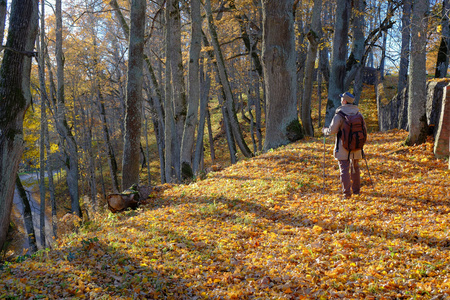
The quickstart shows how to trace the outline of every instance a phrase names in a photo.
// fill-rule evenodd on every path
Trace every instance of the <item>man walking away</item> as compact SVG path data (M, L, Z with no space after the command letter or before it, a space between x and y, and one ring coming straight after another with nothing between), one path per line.
M322 132L326 135L336 134L334 157L338 160L340 172L340 178L343 194L345 199L350 199L352 192L356 195L360 194L361 185L360 180L360 173L359 160L362 159L364 154L362 149L367 137L367 131L364 119L359 110L358 106L353 104L355 99L351 93L347 92L340 95L341 99L341 106L336 109L336 113L332 120L329 128L323 128Z

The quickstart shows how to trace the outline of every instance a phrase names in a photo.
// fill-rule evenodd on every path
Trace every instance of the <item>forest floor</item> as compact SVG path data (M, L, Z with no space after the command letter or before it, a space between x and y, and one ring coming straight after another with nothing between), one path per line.
M408 134L404 131L377 132L376 103L364 100L360 106L368 124L370 134L366 149L367 161L361 161L363 194L344 200L340 194L338 166L332 156L334 138L308 138L227 167L225 160L219 163L226 167L220 171L208 173L205 179L186 185L165 185L152 193L146 204L136 211L114 214L104 210L82 225L77 232L61 237L51 250L41 250L31 257L19 257L0 266L0 299L289 299L444 299L450 297L450 179L447 161L434 158L432 138L422 145L407 147L402 144ZM363 99L374 99L373 89L366 89ZM317 107L313 107L313 122L318 122Z
M116 214L103 212L85 224L75 233L60 238L52 250L42 250L31 257L19 257L16 261L6 263L0 267L0 299L67 299L336 299L442 299L450 297L450 194L448 162L434 158L431 139L423 145L407 147L402 144L408 134L403 131L391 131L383 133L372 132L366 148L368 168L362 161L362 195L343 200L340 194L337 162L332 158L333 138L308 138L251 159L245 159L221 171L209 173L205 179L186 185L166 185L151 195L148 204L135 211Z

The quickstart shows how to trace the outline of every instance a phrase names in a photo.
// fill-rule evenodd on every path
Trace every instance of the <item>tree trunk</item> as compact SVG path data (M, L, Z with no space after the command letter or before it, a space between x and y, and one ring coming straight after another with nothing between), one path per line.
M102 130L107 156L113 190L117 194L120 190L118 175L118 167L115 152L111 140L108 127L106 116L106 111L104 103L103 95L100 89L100 86L98 86L98 104L100 117L102 125Z
M194 175L192 164L195 131L198 121L198 113L200 98L200 73L199 62L201 46L201 30L202 22L200 6L200 0L191 0L191 41L189 65L188 75L189 77L189 100L187 113L182 140L181 153L181 173L182 179L191 179Z
M32 212L29 200L27 196L26 191L23 186L18 174L17 173L15 183L19 196L22 201L24 209L23 213L23 217L26 230L27 234L28 242L30 249L31 254L35 253L38 249L37 244L33 221ZM43 236L42 229L42 223L41 225L41 239L44 238L45 240L45 233ZM45 242L40 241L45 250ZM41 214L42 216L42 209Z
M200 113L195 152L193 164L193 173L196 175L200 169L201 158L203 157L204 147L203 138L204 140L204 133L205 129L206 117L208 110L208 104L209 92L211 83L211 79L208 73L203 72L203 62L200 69L201 94L200 99Z
M230 84L225 66L225 62L223 56L219 43L217 33L213 19L212 13L211 4L210 0L206 0L205 5L208 21L208 27L211 35L212 43L214 50L215 58L216 56L218 70L220 81L222 85L225 99L224 98L225 105L227 112L226 114L229 118L230 128L231 128L233 137L239 147L241 151L245 157L250 157L253 155L251 151L245 141L237 118L235 109L233 93Z
M311 117L311 100L313 87L315 63L317 55L318 44L321 38L321 28L320 19L322 7L322 0L315 0L313 9L312 13L312 17L311 28L307 35L309 42L307 57L305 65L305 73L303 86L302 109L301 111L302 113L301 117L304 130L306 135L310 136L314 136L314 130Z
M6 19L7 7L7 1L5 0L0 0L0 45L3 45L4 36Z
M340 99L339 95L344 91L344 81L346 73L347 46L348 38L349 24L351 8L351 0L342 0L336 8L336 18L334 31L331 74L330 74L328 94L328 98L325 121L325 126L328 127L335 113L336 108L340 106Z
M364 29L365 25L364 16L365 6L366 8L365 0L357 0L356 3L355 12L353 18L353 40L352 55L354 62L352 69L354 69L354 84L353 93L355 97L355 101L354 104L358 105L362 91L363 87L363 74L362 74L364 66L362 65L365 46Z
M425 142L427 134L426 101L426 45L427 15L429 8L429 0L417 0L414 4L412 13L411 32L411 48L410 71L408 90L409 103L408 104L408 114L409 134L406 143L409 145L420 144Z
M265 151L296 141L303 137L302 129L297 116L297 100L296 96L297 90L295 39L294 25L293 0L263 0L263 66L266 92L267 96L266 125L266 134L264 146Z
M71 200L71 211L80 217L81 217L81 211L79 201L79 185L78 162L78 156L77 143L75 137L70 129L66 118L66 114L64 88L64 63L62 39L62 13L61 0L56 0L55 3L56 27L56 42L55 46L56 50L57 74L57 90L56 94L57 100L56 126L59 134L64 144L65 165L67 173L66 178L67 183Z
M45 63L44 65L45 53L45 17L44 2L41 3L40 22L40 34L37 40L37 46L39 50L38 66L39 70L39 78L41 98L40 145L40 154L39 158L40 174L39 182L40 200L40 210L41 214L40 219L40 225L41 245L44 250L45 248L46 234L45 227L45 208L46 198L45 175L46 160L45 158L46 130L48 129L46 113L46 104L48 101L45 82Z
M39 153L39 170L40 168L39 177L40 204L40 227L41 245L44 250L46 247L45 242L46 238L45 231L45 220L46 198L45 175L45 169L46 165L45 154L45 140L46 114L46 104L45 106L46 98L41 96L41 119L40 130Z
M51 153L51 149L50 145L48 127L48 122L46 117L41 117L41 122L43 133L42 141L44 142L45 146L45 150L47 154L47 158L45 162L47 168L48 188L50 196L50 200L52 213L52 230L53 240L55 241L57 237L57 227L56 204L55 190L54 186L53 177L53 171L51 162L49 162L49 158ZM45 81L45 64L46 54L47 48L45 42L45 5L44 1L41 2L40 23L40 41L39 45L40 47L38 63L39 78L41 98L42 103L41 104L44 110L51 103L49 100L49 96L47 93Z
M401 31L402 38L400 64L398 83L397 93L401 98L404 93L405 88L407 87L408 77L408 72L410 51L411 27L410 29L411 20L412 0L404 0L403 3L402 28L402 33ZM407 123L402 120L407 120L406 115L407 117L408 111L407 110L408 106L406 102L406 105L401 105L399 109L398 128L403 129L407 127ZM403 97L402 103L408 99Z
M145 20L146 0L132 0L130 21L131 20L129 43L129 54L127 80L126 109L122 169L122 188L125 189L135 184L139 183L139 164L141 129L142 95L143 77L143 54L145 26Z
M442 78L446 77L449 63L450 31L449 22L449 18L448 14L450 10L450 0L443 0L442 9L442 18L441 23L442 33L440 45L437 58L435 74L435 78Z
M31 102L31 98L26 98L30 95L24 91L24 83L26 83L30 75L25 73L29 71L31 66L31 60L23 54L33 50L38 21L37 19L38 11L37 1L29 0L12 1L7 41L5 45L9 48L5 50L0 70L0 249L3 249L9 227L10 217L13 199L16 175L24 147L23 132L23 118L25 113Z

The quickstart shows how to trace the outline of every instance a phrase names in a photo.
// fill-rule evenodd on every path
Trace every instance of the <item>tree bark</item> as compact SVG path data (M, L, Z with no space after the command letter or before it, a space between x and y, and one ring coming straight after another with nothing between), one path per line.
M450 10L450 0L443 0L442 9L442 18L441 23L442 33L440 45L437 58L435 74L435 78L442 78L446 77L449 63L450 37L449 17L448 14Z
M143 77L143 56L145 25L146 0L132 0L130 21L131 20L129 43L129 54L127 80L126 109L125 122L125 129L122 166L122 188L125 189L139 182L139 164L141 129L142 95Z
M408 104L408 114L409 134L407 138L406 144L411 145L420 144L426 141L427 131L427 121L425 103L426 105L426 44L427 16L429 8L429 0L416 0L413 6L411 28L411 47L410 72L408 90L409 103Z
M311 28L307 35L309 42L307 57L305 65L305 73L303 86L302 109L301 111L302 113L301 117L304 130L306 135L310 136L314 136L314 130L311 117L311 100L313 87L315 63L317 56L318 44L321 38L321 24L320 19L322 8L322 0L315 0L313 9L312 13L312 17Z
M31 52L33 48L37 29L38 19L37 21L38 10L37 1L31 0L16 0L12 2L7 41L5 45L9 48L5 50L0 70L0 249L3 249L9 227L10 217L13 199L16 175L24 147L23 128L23 121L24 115L31 102L30 94L24 91L24 84L30 76L24 72L29 72L31 65L31 60L18 52ZM8 49L14 49L14 51Z
M333 41L332 60L331 64L332 64L329 82L328 98L325 121L325 127L328 127L335 113L336 108L340 106L340 99L339 95L344 91L344 81L346 73L347 46L351 6L351 0L341 0L336 9L336 17Z
M55 3L56 27L56 42L55 46L56 50L57 74L57 89L56 93L57 101L56 124L57 130L64 145L65 167L67 172L66 176L66 180L68 187L71 200L71 211L80 217L81 217L81 211L79 201L79 190L78 158L77 141L66 119L66 114L64 88L64 65L62 31L62 5L61 0L56 0Z
M358 105L362 91L363 85L363 77L362 73L364 65L363 64L363 57L365 48L364 45L365 40L364 37L364 31L365 23L364 16L365 6L366 8L365 0L357 0L354 8L353 25L353 38L351 58L353 61L352 67L349 73L354 73L354 84L353 93L355 97L355 101L354 104ZM348 89L349 83L345 83L346 89ZM349 78L348 74L346 77Z
M204 142L203 144L205 127L207 111L208 111L208 103L209 93L211 82L209 74L203 71L203 64L201 64L200 73L201 92L200 101L200 112L198 128L197 133L197 138L195 151L193 163L193 171L194 175L197 174L200 169L201 158L203 157Z
M264 146L265 151L296 141L303 137L302 129L298 119L297 100L296 96L297 90L296 63L293 0L263 0L263 66L266 92L267 96L266 125L266 134Z
M7 1L5 0L0 0L0 45L3 45L4 36L6 19L7 7Z
M193 157L193 152L195 137L195 131L198 121L198 113L200 98L200 71L199 64L201 45L201 32L202 22L200 6L200 0L191 0L191 37L190 54L188 75L189 77L189 97L187 113L182 140L181 153L181 175L183 180L192 178L194 175L192 163Z
M410 29L411 20L412 0L404 0L403 3L402 26L402 30L401 35L402 37L400 63L398 82L397 94L404 99L402 103L407 99L402 97L404 91L407 86L408 78L408 72L410 51L411 27ZM399 109L398 128L401 129L407 127L407 122L402 121L407 119L406 117L408 112L407 110L408 106L406 102L406 105L401 105Z

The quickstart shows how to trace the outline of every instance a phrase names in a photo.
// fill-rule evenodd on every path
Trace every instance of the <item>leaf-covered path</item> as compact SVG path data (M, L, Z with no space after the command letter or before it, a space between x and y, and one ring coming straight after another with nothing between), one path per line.
M375 186L371 186L365 162L361 163L363 183L362 194L345 201L340 195L337 163L331 156L333 145L331 138L327 139L325 162L322 138L311 138L236 164L222 171L208 174L207 179L188 185L172 186L152 196L150 204L137 211L114 215L100 215L77 233L62 239L54 250L41 252L22 262L5 264L0 272L0 298L34 299L38 298L123 299L430 299L443 299L450 296L450 225L450 188L448 162L433 158L431 142L415 147L401 146L407 134L402 131L371 134L366 150L368 166Z

